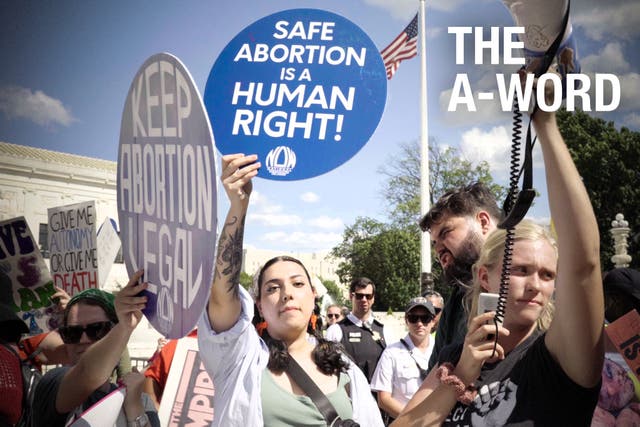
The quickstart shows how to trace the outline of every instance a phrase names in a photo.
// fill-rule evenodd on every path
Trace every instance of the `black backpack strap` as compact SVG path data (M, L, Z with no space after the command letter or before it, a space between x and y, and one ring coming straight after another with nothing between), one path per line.
M407 351L411 352L411 351L408 345L404 339L402 338L401 337L400 341L407 350Z
M414 361L420 373L421 380L424 381L428 373L427 370L423 369L415 358L412 351L411 350L408 345L402 337L400 341L404 346L407 350Z
M43 352L42 348L38 348L32 352L24 361L30 364L30 365L34 365L35 364L34 362L38 355Z
M328 399L315 383L293 358L289 356L289 362L286 371L294 381L306 394L311 399L325 419L328 426L331 426L338 417L336 410Z

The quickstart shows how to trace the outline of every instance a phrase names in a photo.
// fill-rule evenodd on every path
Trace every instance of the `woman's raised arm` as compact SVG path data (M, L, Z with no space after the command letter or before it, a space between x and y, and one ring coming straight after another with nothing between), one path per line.
M600 378L603 360L603 343L604 301L600 265L599 233L595 216L585 187L557 126L555 113L540 111L534 115L533 121L543 153L550 210L558 238L559 257L556 282L555 311L554 318L546 337L546 345L570 378L577 383L586 387L594 386Z
M212 329L217 332L225 331L231 328L240 315L241 305L238 295L239 280L242 263L242 252L245 220L252 188L251 179L256 176L260 166L255 155L231 154L222 157L221 180L230 202L230 206L218 242L214 276L207 310Z

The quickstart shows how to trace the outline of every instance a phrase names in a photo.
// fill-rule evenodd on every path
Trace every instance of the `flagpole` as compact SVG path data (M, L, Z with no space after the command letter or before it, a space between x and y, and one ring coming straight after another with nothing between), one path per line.
M420 68L420 134L421 156L421 216L423 216L430 210L429 158L428 160L429 149L428 144L429 139L428 128L427 82L426 55L426 13L425 0L420 0L419 17L419 29L418 33L420 38L419 48ZM421 235L421 293L428 289L433 289L433 282L431 270L431 257L430 234L424 231Z

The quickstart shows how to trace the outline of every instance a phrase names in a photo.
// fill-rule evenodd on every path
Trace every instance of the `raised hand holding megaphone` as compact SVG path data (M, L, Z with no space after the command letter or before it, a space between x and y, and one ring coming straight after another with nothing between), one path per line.
M571 23L567 15L565 20L569 6L569 0L502 0L510 12L517 26L524 27L525 32L519 35L520 40L524 43L525 65L528 70L536 70L536 76L546 72L549 66L555 67L562 78L564 87L566 83L566 75L570 73L580 73L581 68L579 62L575 39L573 36ZM544 57L562 32L562 36L556 52L550 52L554 57L553 61L544 68ZM563 97L566 89L563 88Z

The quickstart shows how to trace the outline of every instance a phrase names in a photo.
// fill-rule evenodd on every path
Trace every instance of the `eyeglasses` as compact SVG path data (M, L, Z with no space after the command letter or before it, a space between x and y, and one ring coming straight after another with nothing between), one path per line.
M97 341L103 338L112 328L114 324L110 321L104 321L100 322L96 322L88 324L84 327L79 325L69 326L64 326L59 328L58 331L62 339L65 344L76 344L80 342L83 333L86 333L89 339L93 341Z
M340 316L341 315L337 313L333 314L335 313L328 313L327 316L327 318L333 318L338 319Z
M429 323L432 319L432 318L433 317L428 314L420 315L416 314L407 314L407 320L408 322L413 324L419 322L417 321L421 321L424 325L425 324Z
M353 293L354 296L356 300L360 300L364 298L365 298L368 300L372 300L374 296L373 294L355 293Z

